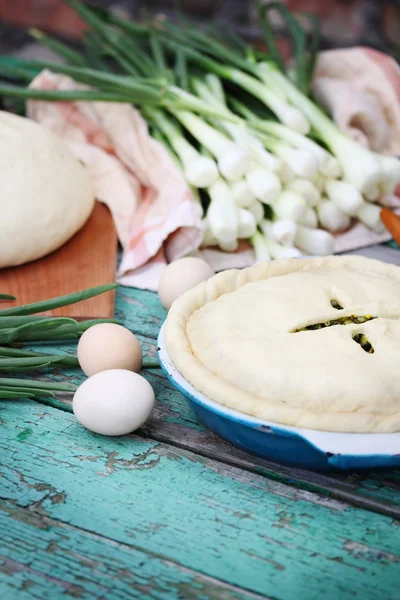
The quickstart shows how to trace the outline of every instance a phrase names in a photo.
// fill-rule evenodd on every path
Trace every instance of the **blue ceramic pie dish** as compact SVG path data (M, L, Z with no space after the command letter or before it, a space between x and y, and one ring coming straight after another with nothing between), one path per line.
M346 434L310 430L280 425L254 418L228 408L213 401L192 386L177 370L169 357L165 342L165 323L160 331L158 339L158 355L161 367L170 381L187 399L201 421L217 434L241 449L262 457L313 470L354 469L390 467L400 467L400 433L382 434Z

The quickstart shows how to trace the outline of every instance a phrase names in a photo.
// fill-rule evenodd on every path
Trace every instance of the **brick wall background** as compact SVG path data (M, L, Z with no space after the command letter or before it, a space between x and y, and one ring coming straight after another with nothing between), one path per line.
M312 12L320 16L322 23L322 42L324 47L339 47L362 44L383 50L400 58L400 0L282 0L293 10ZM72 11L59 0L0 0L0 52L20 47L27 39L23 27L35 26L58 34L67 38L79 38L84 28L82 24ZM248 39L257 42L261 39L254 3L250 0L181 0L181 4L187 15L200 23L214 20L223 24L229 22L242 35ZM153 14L161 13L172 14L176 0L91 0L93 4L112 8L137 19L145 12ZM276 22L276 30L280 32L279 22Z

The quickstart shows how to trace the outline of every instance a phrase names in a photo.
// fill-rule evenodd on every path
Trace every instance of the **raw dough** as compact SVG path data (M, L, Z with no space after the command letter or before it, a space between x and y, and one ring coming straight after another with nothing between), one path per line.
M29 119L17 116L0 110L0 178L1 182L0 247L0 268L18 265L40 258L58 248L68 240L84 225L91 213L94 205L94 196L91 181L87 170L73 155L63 142L52 133Z
M298 260L294 259L274 261L240 271L232 270L219 274L185 294L173 304L168 316L166 328L167 349L177 369L192 385L215 401L252 416L292 426L338 432L400 432L400 267L361 257L344 256ZM319 329L293 332L313 324L324 323L347 316L376 317L363 323L336 324ZM375 350L369 354L352 338L363 333ZM337 301L343 309L334 308L330 301Z

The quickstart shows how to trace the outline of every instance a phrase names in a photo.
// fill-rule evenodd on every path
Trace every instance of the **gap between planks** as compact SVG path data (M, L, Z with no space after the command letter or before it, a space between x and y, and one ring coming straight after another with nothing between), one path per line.
M233 446L209 430L201 431L179 424L166 423L165 418L166 405L162 405L160 409L156 410L149 424L134 434L147 439L167 444L229 466L240 468L244 470L278 482L291 487L295 487L305 492L310 492L341 501L347 504L400 520L400 506L359 494L354 488L355 485L351 478L362 472L352 472L348 475L309 471L277 463L253 456ZM52 407L68 412L72 412L71 401L66 395L58 403L53 401L49 403ZM346 485L351 489L343 489Z
M34 513L40 513L84 529L100 528L100 534L128 545L132 542L158 555L161 548L166 558L193 570L205 572L214 577L259 594L268 594L283 600L291 598L290 576L302 586L302 599L309 600L309 578L312 573L316 578L313 589L328 582L326 597L334 599L347 580L348 595L375 598L376 568L386 577L385 590L395 590L396 525L385 517L350 508L345 504L310 493L300 492L286 485L269 481L257 474L252 476L239 468L230 467L171 446L146 441L137 436L115 439L94 437L81 430L73 417L39 406L31 412L23 402L12 403L4 432L5 457L11 451L4 472L4 497L20 502ZM229 566L239 564L243 560L243 571L238 579ZM132 470L137 474L137 486L132 478L124 476ZM284 563L287 570L283 578L276 575ZM81 482L84 499L80 495L76 482ZM117 489L121 507L114 503ZM50 433L59 441L55 449ZM233 563L225 558L231 550ZM215 564L215 549L221 562ZM113 481L102 478L116 475ZM308 573L301 584L300 576ZM27 433L30 440L24 445ZM203 524L194 535L199 523Z

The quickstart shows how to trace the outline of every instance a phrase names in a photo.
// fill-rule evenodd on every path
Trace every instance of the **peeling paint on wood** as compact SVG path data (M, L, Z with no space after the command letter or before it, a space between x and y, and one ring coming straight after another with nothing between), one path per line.
M246 471L164 444L132 436L117 439L100 437L83 430L71 415L52 408L20 402L2 403L0 498L32 513L81 529L159 558L252 592L281 600L292 600L294 591L298 600L350 598L375 599L394 599L398 597L398 578L400 543L397 526L390 518L352 507L319 494L303 491ZM33 432L25 441L18 439L18 434L28 428Z
M163 375L160 371L148 371L145 375L155 390L157 402L152 418L146 425L144 432L150 438L169 443L245 469L302 489L319 492L337 499L400 519L400 472L394 470L374 473L365 472L346 474L319 474L274 463L270 461L259 459L237 449L204 428L188 405L184 398ZM156 339L159 328L166 316L166 312L159 301L156 294L142 290L119 287L116 298L116 307L117 317L134 332L142 332L139 337L146 354L154 357L156 350ZM79 369L49 371L45 378L60 381L68 380L79 385L85 378ZM51 351L64 351L74 354L76 344L63 344L58 347L51 346ZM66 406L70 410L71 401L67 398L63 398L53 404L59 407Z
M121 287L120 286L116 300L116 317L120 319L129 328L145 337L156 340L161 326L167 316L167 312L162 306L157 294L143 290Z
M116 439L97 436L83 430L70 413L70 398L61 396L54 403L60 410L28 401L0 402L0 597L10 600L73 598L135 598L220 600L267 597L276 600L295 600L397 599L400 546L400 472L389 471L373 473L317 474L258 459L235 448L204 428L184 399L158 370L145 373L156 392L157 406L141 435ZM146 354L155 356L157 332L166 315L154 293L120 287L117 296L117 316L138 335ZM78 369L46 372L43 378L80 383L85 378ZM75 353L76 344L51 345L51 351Z
M58 598L109 598L113 600L141 599L176 600L201 598L205 600L258 600L260 596L239 589L144 551L59 522L26 509L19 508L13 503L8 502L0 505L0 536L2 541L0 549L0 596L6 600L30 600L34 598L54 600Z

